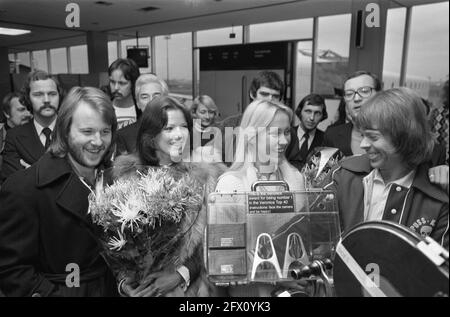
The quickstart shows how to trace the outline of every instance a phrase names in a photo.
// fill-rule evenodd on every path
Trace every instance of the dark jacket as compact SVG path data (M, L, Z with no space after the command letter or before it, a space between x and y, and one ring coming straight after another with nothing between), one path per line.
M382 219L395 222L405 226L420 234L425 234L427 230L431 229L430 236L448 250L449 237L448 233L449 225L449 202L448 195L439 187L430 183L428 176L429 164L422 164L417 169L412 185L409 189L398 185L391 186ZM336 190L342 230L345 232L355 225L364 221L364 189L362 179L372 171L369 160L366 155L350 157L342 160L339 168L333 174L333 182L324 188Z
M139 121L138 121L123 128L117 131L116 146L116 155L129 154L135 152L136 148Z
M45 149L38 136L34 125L33 120L21 126L18 126L10 129L6 135L5 145L2 153L3 159L3 164L0 179L4 179L15 172L25 168L20 163L21 160L30 165L34 163L45 153Z
M286 157L291 164L295 166L299 170L301 170L305 164L309 153L310 153L317 147L321 147L323 143L324 137L324 132L318 129L316 129L315 135L310 147L309 147L307 155L303 158L300 152L298 136L298 127L293 127L295 128L291 128L291 141L286 151Z
M333 126L328 127L325 132L324 137L323 146L327 147L331 147L338 148L345 156L349 156L353 155L351 147L351 135L353 127L353 123L347 123L339 125Z
M116 296L116 283L100 254L101 249L95 234L98 229L92 225L88 212L88 198L89 190L81 181L65 158L55 158L48 152L34 165L9 177L3 185L0 194L0 289L9 296ZM80 287L66 287L66 279L73 269L67 269L67 265L72 263L78 265L80 273Z

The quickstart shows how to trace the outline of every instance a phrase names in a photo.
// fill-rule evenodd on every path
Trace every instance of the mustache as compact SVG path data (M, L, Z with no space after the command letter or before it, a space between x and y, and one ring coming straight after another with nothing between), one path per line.
M45 104L39 108L39 111L46 109L55 109L53 110L57 111L57 108L54 106L50 104Z

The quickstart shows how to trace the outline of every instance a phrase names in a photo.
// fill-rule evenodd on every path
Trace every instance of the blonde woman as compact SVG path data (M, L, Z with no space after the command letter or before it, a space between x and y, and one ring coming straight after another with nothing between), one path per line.
M222 139L216 136L221 133L220 129L214 124L219 113L218 108L212 98L206 95L199 95L193 102L191 108L191 112L193 120L193 149L192 156L194 161L198 162L202 161L207 162L222 162Z
M239 132L234 162L228 171L219 178L215 191L222 192L246 192L251 191L251 187L254 182L260 180L281 180L287 183L291 191L305 190L304 179L302 174L288 162L285 156L285 151L290 142L290 123L293 115L292 110L283 104L276 102L261 100L255 100L247 107L243 115ZM251 285L229 287L228 291L230 296L256 296L261 297L270 296L276 285L259 283ZM281 189L274 187L262 187L261 190L268 191ZM290 283L289 288L301 288L295 283ZM301 207L303 203L298 196L297 207Z

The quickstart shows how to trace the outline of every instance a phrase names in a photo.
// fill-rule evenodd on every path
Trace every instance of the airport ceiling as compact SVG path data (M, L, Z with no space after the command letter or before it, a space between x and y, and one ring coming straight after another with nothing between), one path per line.
M0 27L25 28L32 31L28 35L12 36L0 35L0 46L9 48L11 52L16 52L74 45L86 44L86 31L107 32L109 40L125 39L135 37L137 31L139 36L159 35L213 28L228 27L237 25L266 22L345 13L351 12L352 0L127 0L0 0ZM80 26L72 28L66 26L66 18L72 11L65 8L70 3L76 3L79 7ZM435 0L390 0L392 6L406 6L423 3L440 2Z

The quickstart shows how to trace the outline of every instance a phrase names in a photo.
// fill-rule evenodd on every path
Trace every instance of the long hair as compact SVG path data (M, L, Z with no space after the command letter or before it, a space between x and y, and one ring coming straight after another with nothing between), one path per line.
M375 129L380 131L384 136L388 137L399 155L409 168L415 168L420 164L427 161L431 156L434 146L430 129L421 97L415 92L408 88L393 88L379 93L367 101L363 106L355 121L357 128L361 130L370 129Z
M135 85L136 81L140 75L140 70L136 63L131 59L125 59L119 58L112 63L109 67L108 71L108 75L111 76L112 72L118 69L120 70L125 78L131 82L131 93L133 101L135 105L136 113L139 118L142 112L137 106L136 98L135 93Z
M58 157L64 157L67 155L69 146L69 135L73 116L80 103L83 102L91 106L96 111L99 113L106 124L111 125L112 136L112 140L110 148L104 158L104 164L109 166L114 149L114 144L117 127L117 121L114 109L109 97L104 92L99 89L91 87L73 87L69 92L63 102L59 110L54 131L52 137L52 142L49 148L49 152Z
M285 105L279 102L260 100L256 100L249 104L249 105L244 112L239 131L234 162L229 169L231 171L237 171L245 167L246 164L255 160L256 151L257 135L253 133L257 131L261 128L267 128L273 120L277 112L282 112L287 114L291 123L293 113L291 109Z
M56 85L59 96L59 103L61 104L64 97L64 90L57 79L57 78L52 76L46 72L41 70L37 70L29 73L25 82L21 90L21 94L20 103L26 106L31 113L33 110L32 104L30 98L30 86L32 82L40 80L45 80L50 79L54 81Z
M136 149L141 162L145 165L158 166L159 164L159 159L157 156L156 138L161 132L168 122L168 117L167 112L170 110L180 110L183 114L187 123L190 139L192 136L192 120L189 111L173 97L167 96L161 96L154 99L148 104L143 113L139 124L137 138L137 144ZM192 140L188 140L190 147L192 144Z

